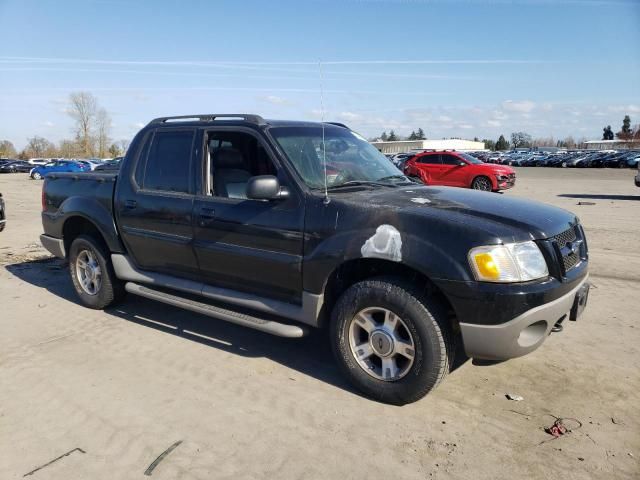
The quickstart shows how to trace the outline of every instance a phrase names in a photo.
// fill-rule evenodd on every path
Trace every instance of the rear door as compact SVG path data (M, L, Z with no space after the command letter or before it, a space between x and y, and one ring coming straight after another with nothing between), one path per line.
M129 169L129 177L118 179L114 206L122 238L132 259L139 268L184 277L198 277L198 267L192 245L193 237L192 214L194 198L194 157L197 153L196 142L196 129L179 127L150 130Z
M424 155L416 159L416 165L421 175L421 179L428 184L441 185L440 180L442 172L442 166L440 156L439 154L427 154L429 155Z

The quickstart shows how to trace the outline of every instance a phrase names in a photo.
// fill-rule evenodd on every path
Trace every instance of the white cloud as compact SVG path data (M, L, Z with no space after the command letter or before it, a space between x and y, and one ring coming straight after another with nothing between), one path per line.
M458 128L465 129L473 129L474 127L473 125L464 123L458 125Z
M528 113L532 111L537 105L533 102L528 100L520 101L507 100L502 103L502 108L507 111L517 112L522 113Z
M272 95L268 95L266 96L259 97L259 99L265 102L269 103L273 105L288 105L292 102L284 98L278 96Z
M144 127L145 125L145 124L141 122L137 122L130 125L131 128L140 129Z
M341 112L338 116L339 119L346 121L359 121L363 118L362 115L353 112L345 111L346 112Z
M52 127L56 125L52 122L48 120L44 122L43 121L43 126L50 127Z
M452 118L448 116L444 115L442 115L438 117L437 120L441 122L445 122L447 123L452 121Z
M626 114L639 113L640 113L640 105L630 104L626 105L618 105L609 107L609 110L613 112L622 112Z
M500 127L502 124L502 122L498 120L491 119L486 121L487 125L493 127Z

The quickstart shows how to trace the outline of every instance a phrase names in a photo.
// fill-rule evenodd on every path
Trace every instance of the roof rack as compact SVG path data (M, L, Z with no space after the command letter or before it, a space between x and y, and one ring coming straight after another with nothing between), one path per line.
M155 118L149 124L170 123L184 121L196 121L207 122L229 120L239 120L260 125L266 125L265 121L261 116L253 114L197 114L193 115L173 116Z
M349 129L349 127L342 123L338 122L324 122L326 123L337 126L347 129Z

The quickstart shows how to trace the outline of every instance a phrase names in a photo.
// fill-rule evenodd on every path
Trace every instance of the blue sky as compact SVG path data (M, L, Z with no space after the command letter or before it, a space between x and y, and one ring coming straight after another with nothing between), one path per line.
M320 79L318 61L322 61L325 119L342 121L369 137L391 128L403 135L421 126L429 137L496 138L521 129L537 136L600 138L602 127L610 123L617 132L626 113L634 124L640 121L640 0L351 0L269 1L211 0L0 0L0 136L23 148L27 137L37 134L54 141L71 136L72 123L65 111L69 92L84 90L92 92L113 117L113 139L128 138L155 116L215 112L253 112L269 118L320 119Z

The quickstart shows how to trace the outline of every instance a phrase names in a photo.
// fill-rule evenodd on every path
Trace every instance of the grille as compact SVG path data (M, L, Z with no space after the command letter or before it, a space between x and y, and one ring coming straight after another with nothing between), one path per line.
M563 267L565 273L575 266L581 261L581 253L582 247L575 253L565 249L568 243L578 240L576 233L576 227L573 227L553 237L554 242L562 259Z

